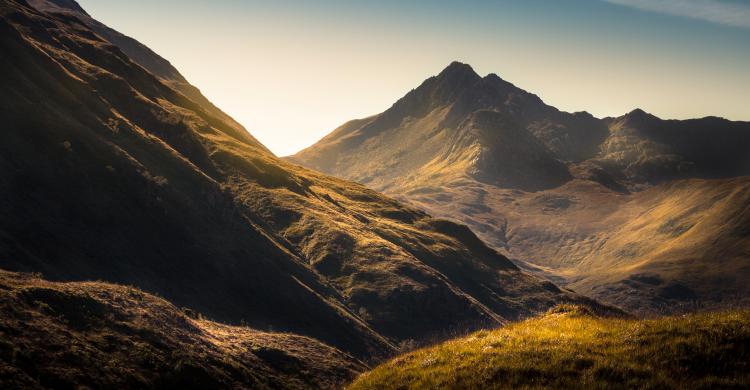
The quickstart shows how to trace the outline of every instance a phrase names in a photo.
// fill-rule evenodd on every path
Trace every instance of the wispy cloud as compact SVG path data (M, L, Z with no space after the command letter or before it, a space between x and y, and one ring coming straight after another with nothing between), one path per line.
M750 1L706 0L604 0L604 1L615 4L637 8L642 10L656 12L707 21L725 25L743 28L750 28Z

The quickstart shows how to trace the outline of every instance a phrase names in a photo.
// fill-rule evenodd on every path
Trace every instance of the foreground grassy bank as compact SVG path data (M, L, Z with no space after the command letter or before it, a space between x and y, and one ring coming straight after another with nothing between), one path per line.
M351 385L351 389L493 388L613 388L634 387L657 388L747 388L750 384L750 310L734 311L645 320L603 318L577 307L561 306L540 317L522 322L494 331L481 331L468 336L398 357L362 375Z

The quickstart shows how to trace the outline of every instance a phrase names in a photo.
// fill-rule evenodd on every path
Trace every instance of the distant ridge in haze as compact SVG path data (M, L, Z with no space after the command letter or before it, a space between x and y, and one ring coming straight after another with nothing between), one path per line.
M466 223L484 240L514 259L522 266L607 302L624 305L629 310L646 312L681 311L688 307L729 305L748 294L750 240L740 227L748 225L748 181L740 176L750 175L750 124L713 117L684 121L662 120L639 109L618 118L598 119L585 112L565 113L545 104L542 100L493 74L481 78L469 65L455 62L398 100L385 112L363 119L347 122L314 145L290 157L290 161L362 183L438 215Z

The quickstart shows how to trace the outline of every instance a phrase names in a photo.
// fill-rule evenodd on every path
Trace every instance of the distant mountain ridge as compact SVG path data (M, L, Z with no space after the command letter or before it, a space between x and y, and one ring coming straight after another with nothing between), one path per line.
M664 261L674 265L665 268L646 252L634 232L645 232L627 221L649 212L656 193L672 194L673 199L663 199L663 218L681 219L669 214L677 204L694 213L735 190L742 194L747 181L732 178L750 174L750 122L734 122L714 117L684 121L662 120L639 109L620 117L599 119L585 112L565 113L545 104L537 97L492 74L481 78L469 65L455 62L414 89L381 114L346 123L310 147L286 159L293 162L362 183L442 217L457 220L470 226L480 237L524 267L609 302L647 313L684 309L685 305L730 305L735 296L748 292L742 283L750 277L750 241L745 234L732 229L712 231L730 239L721 250L727 260L710 273L737 272L722 283L716 280L700 282L678 268L710 267L717 259L710 254L711 237L701 237L696 256L659 246L648 251L662 251ZM654 271L662 287L676 285L691 291L685 294L662 294L658 288L634 282L630 277ZM736 202L726 205L741 219L747 214L748 199L736 196ZM672 184L688 179L695 192L670 190ZM597 255L599 250L617 243L607 259ZM634 242L617 241L614 232L633 238ZM710 188L723 189L721 195ZM708 293L713 288L723 293Z
M486 133L523 129L535 137L549 157L568 163L595 163L615 175L626 174L626 179L639 184L645 182L654 183L690 175L708 178L737 176L750 173L750 160L744 149L750 142L747 132L748 122L733 122L714 117L683 121L664 121L639 109L618 118L598 119L585 112L566 113L547 105L538 97L521 89L493 74L481 78L469 65L454 62L436 76L429 78L383 113L364 119L348 122L313 145L288 159L340 176L354 179L377 188L385 188L393 182L434 161L449 160L457 149L470 147L465 128L474 113L481 111L491 111L503 116L508 123L499 123ZM669 161L675 165L658 175L650 170L647 159L654 158L663 161L678 157L685 161ZM373 168L375 162L348 160L352 150L375 157L378 164L382 159L391 166L387 169ZM486 148L496 146L488 139L478 140L475 135L469 139ZM624 150L628 146L640 149L646 146L648 155L638 155L636 150ZM556 187L561 176L546 181L548 186ZM496 153L489 152L483 161L501 157ZM549 174L549 166L534 171L540 174ZM523 143L524 147L533 147L534 142L527 138ZM511 189L516 183L510 181L502 186ZM477 172L485 170L481 165L474 164ZM713 132L703 131L710 127Z
M466 174L484 181L499 181L506 186L533 189L557 184L570 178L564 166L553 160L559 158L576 161L592 156L595 151L591 139L603 140L606 134L606 125L584 113L568 114L546 105L537 96L524 91L492 74L482 78L468 65L454 62L438 75L428 79L416 89L410 92L382 114L348 123L335 130L312 147L290 157L290 161L299 162L319 170L365 183L379 189L387 187L405 176L430 174L443 175L446 171L441 168L436 172L418 171L431 165L451 165L450 171L459 174ZM521 146L529 150L519 151L515 157L527 159L523 163L504 169L508 159L491 149L496 148L516 149L508 146L491 131L484 131L471 125L487 122L493 114L495 121L509 121L513 126L501 126L508 131L526 127L533 135L545 134L536 141L527 137ZM562 133L564 128L581 133L576 138ZM477 118L471 116L480 111L488 111ZM351 157L351 150L357 150L357 158ZM512 141L517 137L505 137L504 141ZM542 175L542 180L535 180L534 175Z

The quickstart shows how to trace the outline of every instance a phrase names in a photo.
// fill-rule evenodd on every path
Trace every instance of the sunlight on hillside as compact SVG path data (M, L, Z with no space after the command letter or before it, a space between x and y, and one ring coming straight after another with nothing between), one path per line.
M573 388L584 387L601 388L624 387L634 388L737 387L750 385L750 373L746 370L750 359L750 311L740 311L702 314L645 321L598 317L587 310L576 306L559 306L543 316L493 331L481 331L464 338L451 341L399 357L361 376L350 389L407 389L500 388Z

